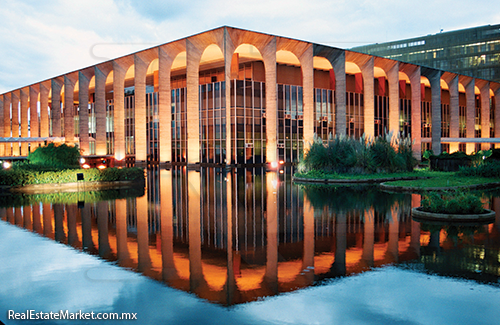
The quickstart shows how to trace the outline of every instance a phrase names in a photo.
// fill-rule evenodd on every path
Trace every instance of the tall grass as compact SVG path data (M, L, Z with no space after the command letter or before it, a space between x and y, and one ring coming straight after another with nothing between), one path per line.
M329 139L325 144L321 139L315 138L314 142L305 155L303 159L299 164L298 171L302 173L320 170L329 173L349 173L356 174L379 173L389 173L405 171L412 171L417 161L413 156L411 139L392 135L392 132L372 139L368 139L364 137L357 139L342 135L333 137L331 135Z

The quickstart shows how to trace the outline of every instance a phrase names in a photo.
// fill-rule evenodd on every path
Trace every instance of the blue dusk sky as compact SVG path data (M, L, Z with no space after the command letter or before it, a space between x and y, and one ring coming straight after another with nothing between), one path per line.
M190 1L151 0L147 1L119 0L82 0L68 1L0 0L0 94L110 59L225 25L299 39L344 48L414 37L465 28L500 23L500 0L449 0L431 1L385 0L381 1L343 0L320 0L298 1L261 0L243 1L234 0Z

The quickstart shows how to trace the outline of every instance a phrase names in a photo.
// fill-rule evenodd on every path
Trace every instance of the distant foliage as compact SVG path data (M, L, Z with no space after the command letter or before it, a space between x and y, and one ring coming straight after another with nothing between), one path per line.
M442 193L436 192L431 192L423 196L421 203L422 210L428 212L436 213L459 214L478 214L484 212L483 205L479 197L467 191L459 191L455 192L446 192Z
M496 178L500 178L500 161L494 160L488 160L484 163L467 167L463 167L459 170L458 174L462 176L474 176L479 177Z
M69 146L65 144L55 145L53 142L45 146L37 148L34 152L30 153L27 158L28 162L36 168L44 168L48 169L52 168L56 169L67 168L78 168L79 166L80 151L77 146Z
M302 173L318 170L327 173L347 173L360 174L384 172L389 172L412 171L417 162L413 156L411 139L394 136L390 133L371 140L364 137L357 139L346 136L338 136L332 137L324 144L322 140L317 137L303 159L299 164L298 171Z

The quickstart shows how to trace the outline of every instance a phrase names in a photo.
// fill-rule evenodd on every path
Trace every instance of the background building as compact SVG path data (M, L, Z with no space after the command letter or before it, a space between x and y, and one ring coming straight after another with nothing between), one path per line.
M415 156L420 158L422 150L433 148L434 153L462 150L470 152L489 148L499 141L494 134L500 134L500 100L500 83L376 56L288 38L228 27L221 27L36 83L0 95L0 157L24 157L42 143L59 141L79 145L84 156L106 157L121 161L128 159L137 163L208 164L224 165L297 162L301 154L316 138L327 140L330 135L341 135L374 137L389 131L413 138Z
M441 33L402 40L356 47L352 50L416 64L437 69L450 71L469 76L500 82L500 24L497 24Z

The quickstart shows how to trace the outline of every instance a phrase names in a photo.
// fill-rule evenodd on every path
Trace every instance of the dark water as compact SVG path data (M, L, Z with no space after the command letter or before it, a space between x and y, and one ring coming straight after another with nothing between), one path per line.
M495 324L500 315L500 199L493 194L484 194L484 205L498 212L495 223L464 225L420 223L411 219L411 208L419 205L419 195L384 193L373 187L356 186L348 187L300 186L291 181L292 170L277 173L255 168L232 170L206 168L198 172L179 169L148 171L146 189L127 189L89 193L70 193L30 196L1 197L0 204L0 320L9 325L6 309L21 312L31 308L40 311L77 310L136 312L142 321L134 323L290 323L445 324L476 323Z

